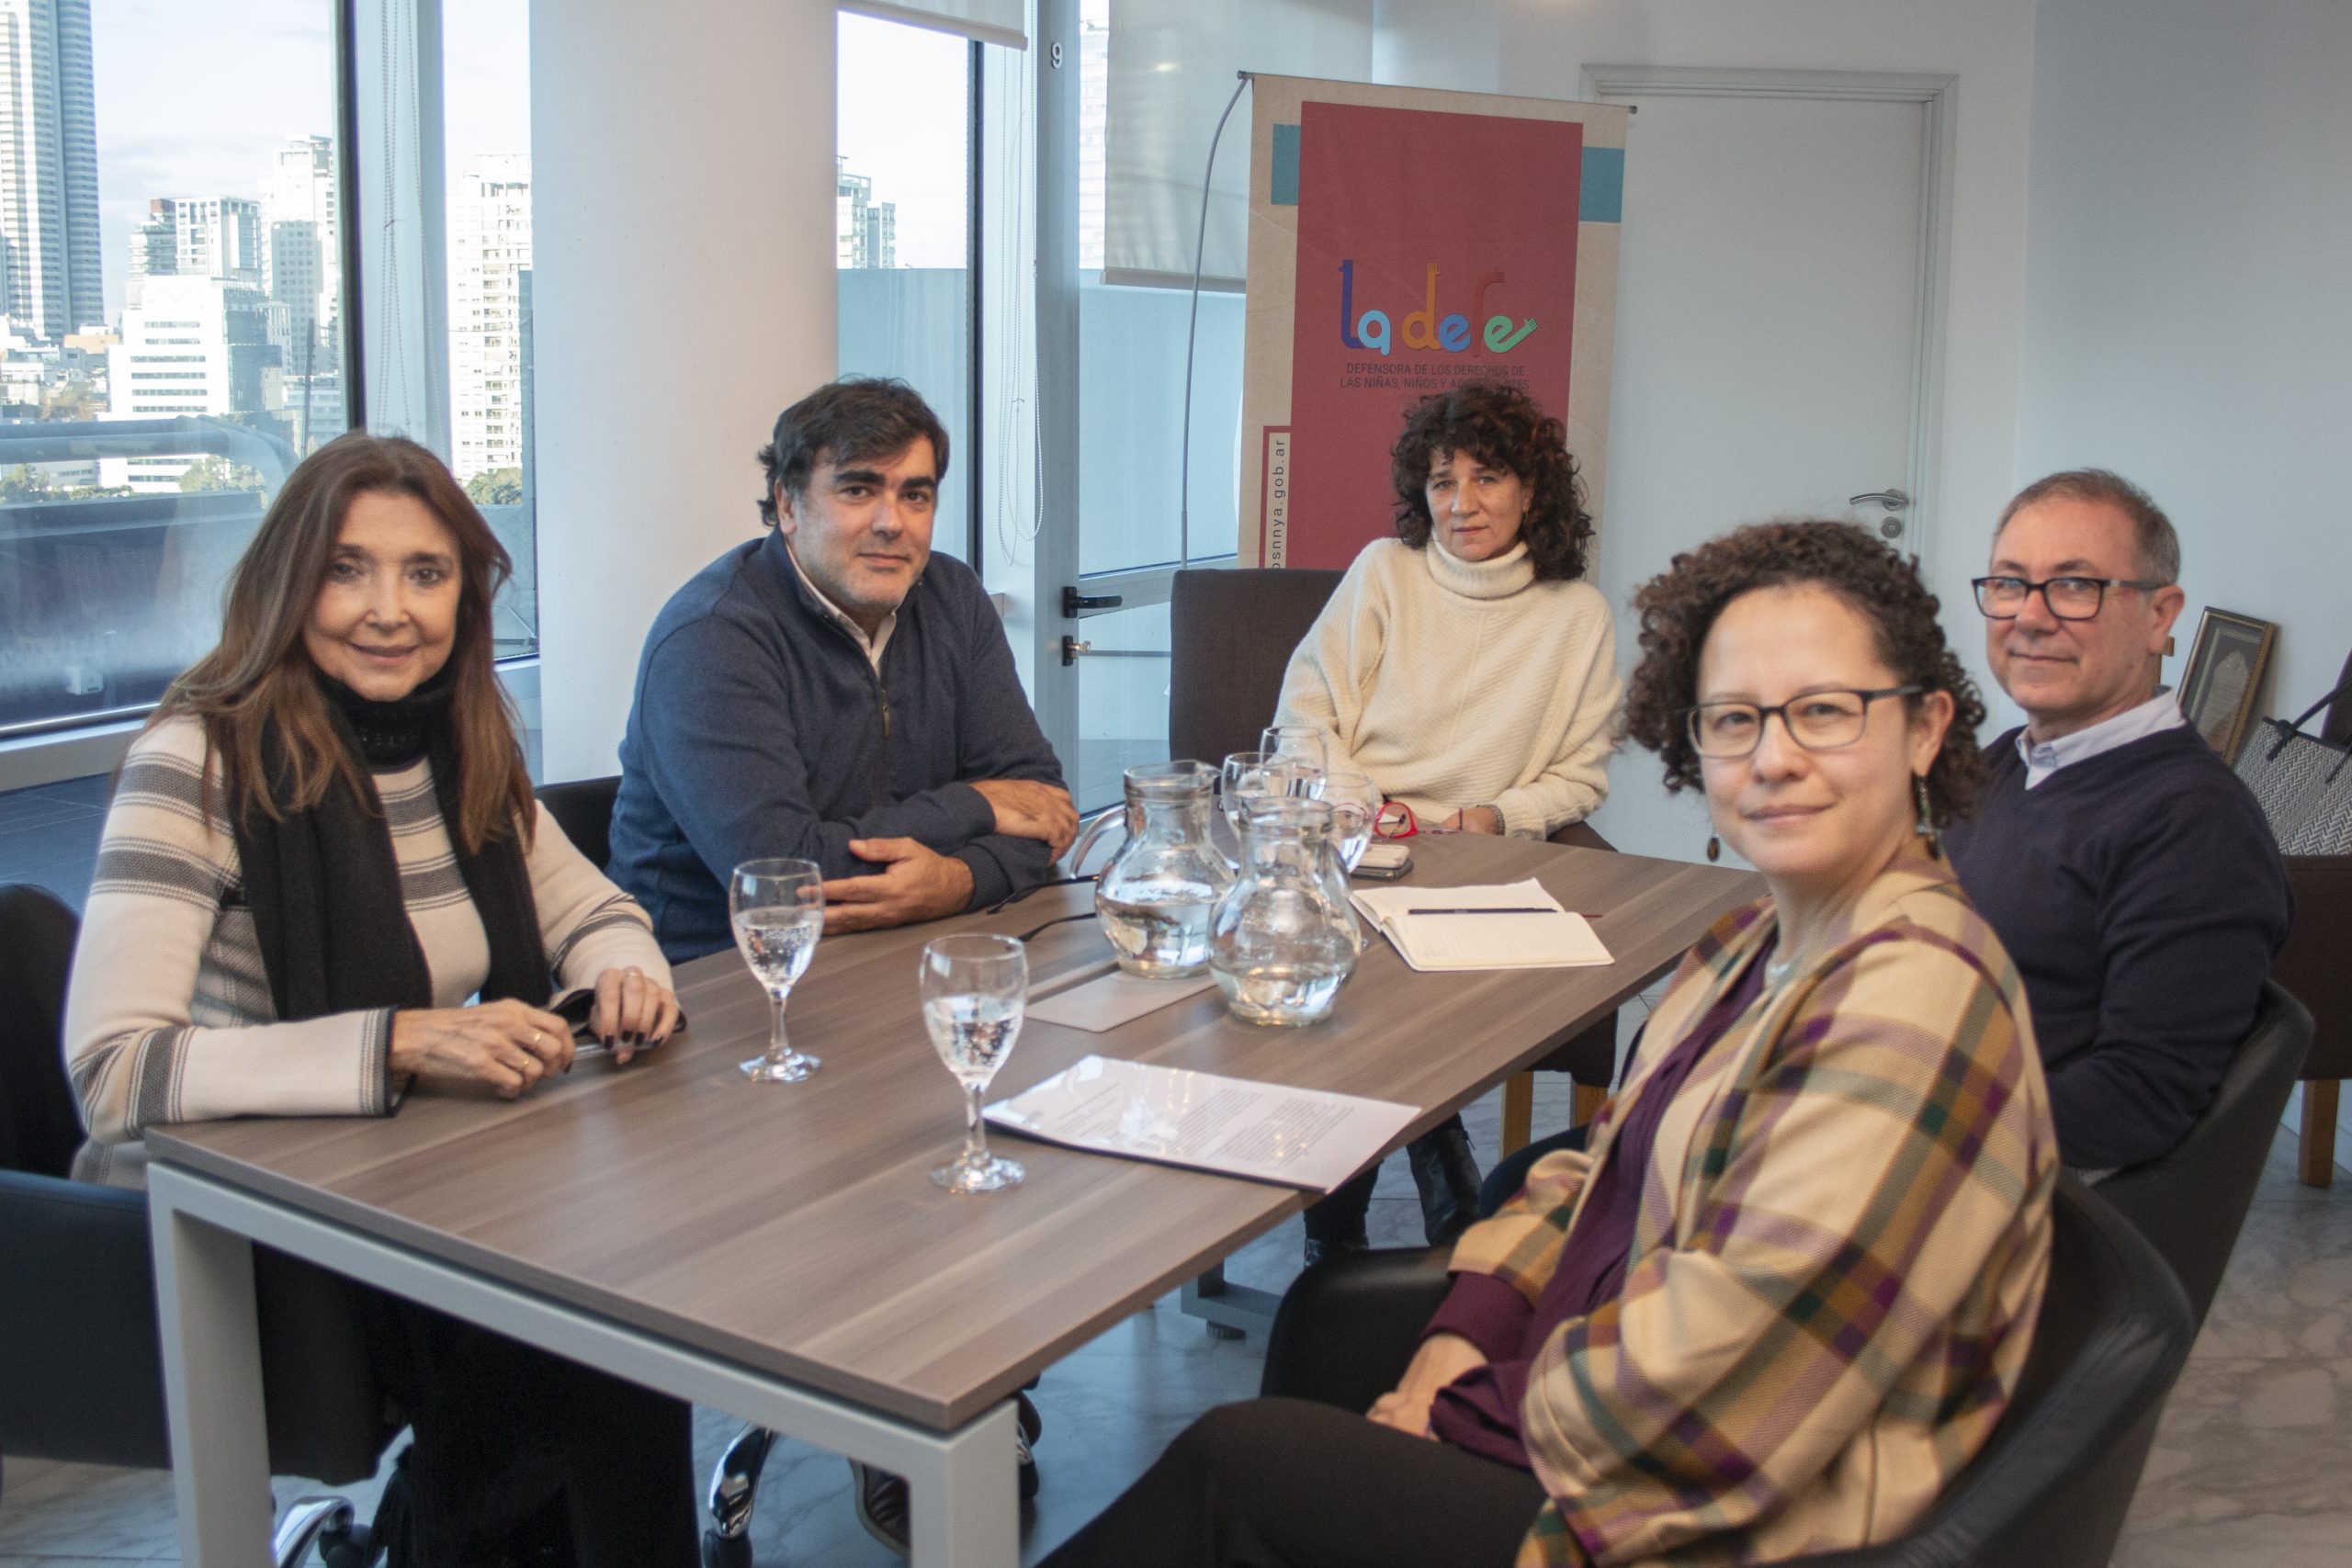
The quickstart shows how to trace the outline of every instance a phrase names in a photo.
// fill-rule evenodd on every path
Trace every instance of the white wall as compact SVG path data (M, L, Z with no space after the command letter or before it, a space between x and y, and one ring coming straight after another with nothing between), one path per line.
M613 773L645 632L670 593L724 549L758 533L756 451L783 407L833 377L835 363L835 13L831 0L708 0L670 8L630 0L536 0L531 18L537 471L546 777L554 780ZM647 354L679 342L682 328L694 329L682 373L650 380Z
M2201 606L2211 604L2281 624L2267 712L2299 711L2329 689L2352 643L2352 513L2342 479L2352 441L2352 9L2338 0L2041 0L2033 109L2029 271L2018 465L2020 478L2085 463L2111 467L2148 488L2181 531L2188 604L2167 678L2178 680Z

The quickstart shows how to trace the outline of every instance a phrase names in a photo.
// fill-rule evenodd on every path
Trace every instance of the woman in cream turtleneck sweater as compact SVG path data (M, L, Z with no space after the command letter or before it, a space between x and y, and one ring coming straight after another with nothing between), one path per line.
M1474 383L1417 405L1393 454L1399 537L1374 542L1360 554L1289 663L1275 722L1316 726L1333 767L1352 766L1424 821L1539 839L1586 818L1604 798L1622 703L1610 610L1601 593L1581 579L1593 524L1583 509L1561 427L1514 389Z
M1582 576L1592 530L1561 425L1513 387L1476 382L1426 399L1412 409L1392 456L1398 538L1374 541L1359 555L1289 662L1275 722L1316 727L1331 765L1364 773L1386 798L1408 805L1421 823L1539 840L1584 818L1606 797L1606 761L1616 745L1623 698L1608 603ZM1430 1241L1446 1242L1475 1217L1477 1175L1459 1118L1452 1118L1409 1147ZM1368 1173L1308 1211L1308 1258L1361 1246L1374 1173Z

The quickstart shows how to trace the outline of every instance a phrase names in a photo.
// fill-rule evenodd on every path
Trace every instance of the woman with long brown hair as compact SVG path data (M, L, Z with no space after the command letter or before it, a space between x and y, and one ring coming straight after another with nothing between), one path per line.
M573 1028L550 1009L560 987L586 994L589 1029L621 1061L667 1037L679 1020L669 973L645 917L540 814L492 660L492 604L512 564L477 510L437 458L412 442L353 433L322 447L290 475L231 579L220 644L175 682L121 766L78 943L65 1024L67 1063L90 1137L75 1162L83 1179L142 1186L147 1126L243 1115L390 1115L408 1093L465 1087L513 1098L572 1065ZM561 1491L582 1563L695 1561L687 1410L683 1404L390 1298L369 1298L365 1316L380 1373L417 1433L408 1464L420 1561L494 1562Z

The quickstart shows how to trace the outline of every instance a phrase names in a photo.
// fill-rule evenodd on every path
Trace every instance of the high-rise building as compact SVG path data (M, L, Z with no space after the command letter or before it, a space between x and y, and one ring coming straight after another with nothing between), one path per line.
M837 267L843 268L895 267L895 203L873 201L871 177L848 173L844 159L837 157Z
M530 158L525 153L481 154L464 170L448 193L451 352L452 470L461 483L487 471L524 468L526 435L526 280L532 265Z
M120 341L107 348L108 419L144 419L202 415L225 416L283 433L285 399L278 346L269 340L270 300L257 288L203 275L150 275L144 279L141 305L125 310ZM101 482L149 491L174 491L194 457L176 456L102 459Z
M0 264L5 275L6 314L22 329L50 342L104 321L89 0L0 0Z
M871 203L865 210L862 258L858 265L880 268L895 267L895 203Z
M166 274L213 277L255 289L264 286L265 275L260 203L248 197L151 197L148 218L131 231L130 243L130 276L125 304L137 303L145 277Z
M172 213L155 210L153 204L148 217L133 229L130 236L125 305L136 309L141 301L144 278L153 276L169 276L178 271L176 225Z
M260 209L266 257L266 288L272 300L284 307L286 370L289 378L300 375L306 362L315 376L339 374L342 254L340 249L337 171L334 144L329 136L292 137L280 148L264 178Z

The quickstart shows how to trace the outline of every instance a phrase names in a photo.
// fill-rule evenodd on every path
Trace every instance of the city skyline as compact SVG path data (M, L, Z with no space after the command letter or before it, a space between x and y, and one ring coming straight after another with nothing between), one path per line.
M235 8L181 0L98 0L93 18L101 240L107 321L119 322L130 236L146 216L149 197L172 193L261 197L257 180L277 149L295 137L334 134L336 124L334 61L328 8L319 0L240 0ZM443 15L445 179L452 181L475 156L528 148L527 0L469 0Z

